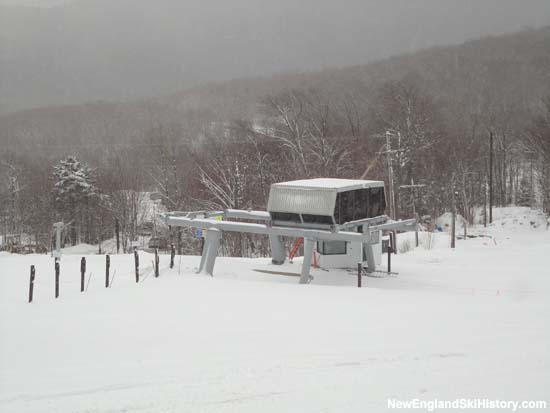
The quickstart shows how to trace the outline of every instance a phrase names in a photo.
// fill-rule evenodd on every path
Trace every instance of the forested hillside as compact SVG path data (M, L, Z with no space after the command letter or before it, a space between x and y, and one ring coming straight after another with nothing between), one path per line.
M408 217L415 213L435 216L451 207L454 193L458 209L469 220L475 207L484 205L487 195L489 140L493 136L494 199L497 204L550 205L550 28L474 40L459 46L438 47L361 66L218 83L187 90L177 94L129 103L96 102L77 106L49 107L0 116L0 191L4 233L28 231L45 240L54 220L74 221L73 241L93 242L110 234L116 217L124 228L131 225L135 193L158 192L168 210L184 210L208 208L264 208L270 183L290 179L322 176L387 180L387 152L390 148L395 176L397 217ZM76 191L62 201L59 196L59 179L54 176L54 168L77 162L68 156L76 157L92 190ZM423 184L416 194L403 185ZM237 254L244 250L236 243L228 253ZM385 132L389 131L391 148L386 147Z
M455 44L484 35L510 33L528 27L540 27L550 24L550 4L545 0L374 0L276 0L68 0L64 1L2 0L0 4L0 113L52 105L77 104L100 99L135 99L160 95L204 83L229 79L370 63L379 59L436 45ZM8 7L1 4L53 4L57 7Z

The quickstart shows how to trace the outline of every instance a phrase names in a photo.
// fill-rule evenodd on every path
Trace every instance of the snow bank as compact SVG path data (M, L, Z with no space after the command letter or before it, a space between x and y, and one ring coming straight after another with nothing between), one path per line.
M88 255L87 280L91 274L87 293L80 293L80 255L65 255L61 261L61 298L54 300L53 260L47 255L0 255L0 412L220 412L340 411L345 412L385 411L388 398L453 399L459 397L498 398L502 400L547 399L550 386L550 329L550 279L548 272L549 231L513 223L486 229L496 240L480 238L457 241L457 248L418 249L394 257L393 267L398 277L362 279L364 288L357 289L355 272L313 270L313 284L298 286L297 277L259 273L256 268L299 273L299 260L281 267L272 266L268 259L220 258L216 265L215 278L193 274L201 257L177 257L175 269L169 269L169 256L161 256L161 276L153 278L152 255L140 252L142 282L135 284L132 255L111 256L112 288L104 288L104 256ZM26 304L30 263L36 265L35 303Z
M528 207L513 206L509 207L498 207L493 209L493 226L504 226L508 227L513 226L532 226L537 227L544 226L547 218L541 210L535 209ZM480 225L483 224L483 209L478 209L475 213L475 222Z
M74 246L66 247L67 248L62 248L62 254L69 254L73 255L75 254L82 255L97 254L98 252L98 246L84 243L82 243Z
M452 212L447 212L438 217L435 221L436 227L439 231L451 232L452 224ZM464 225L467 221L459 214L456 215L455 223L456 233L463 231Z

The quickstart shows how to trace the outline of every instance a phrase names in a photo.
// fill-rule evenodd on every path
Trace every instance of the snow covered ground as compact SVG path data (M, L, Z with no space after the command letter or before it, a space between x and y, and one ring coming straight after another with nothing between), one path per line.
M87 275L92 274L87 293L80 293L80 255L64 255L61 264L61 297L54 300L53 260L49 256L0 254L0 412L373 412L386 411L387 398L416 399L495 398L509 400L550 400L550 235L540 214L522 207L497 210L493 227L473 231L491 236L458 241L456 250L448 249L448 234L440 233L417 249L394 257L392 265L398 277L363 278L363 289L356 288L356 275L346 271L329 272L313 269L314 283L300 286L296 277L254 272L255 268L299 273L299 260L282 268L270 265L269 259L243 259L221 258L217 260L214 278L193 274L200 257L177 257L175 269L168 269L169 256L161 256L161 276L157 279L151 273L152 255L140 253L142 282L135 284L132 255L111 256L111 273L115 272L112 288L104 288L104 256L89 255ZM27 304L29 265L36 265L35 302Z

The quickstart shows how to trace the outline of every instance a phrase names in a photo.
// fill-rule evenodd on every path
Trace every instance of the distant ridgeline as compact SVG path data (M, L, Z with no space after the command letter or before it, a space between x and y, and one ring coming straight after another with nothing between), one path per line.
M83 105L41 108L0 116L0 223L7 233L40 233L46 244L51 223L62 218L68 223L76 211L88 244L109 236L115 217L124 226L136 221L135 199L120 199L119 193L156 192L164 210L226 209L265 209L270 183L323 176L388 181L388 163L391 159L397 217L414 214L437 216L457 205L458 213L471 222L475 209L488 202L490 177L494 205L519 204L549 208L550 192L550 28L474 40L459 46L439 47L366 65L261 79L244 79L198 87L168 96L125 103L96 102ZM93 203L82 190L61 205L55 205L53 167L68 156L76 156L94 189ZM267 254L268 246L251 236L224 239L224 254L237 255L253 250L256 255ZM167 233L162 236L185 241L186 234ZM189 237L189 252L199 245Z

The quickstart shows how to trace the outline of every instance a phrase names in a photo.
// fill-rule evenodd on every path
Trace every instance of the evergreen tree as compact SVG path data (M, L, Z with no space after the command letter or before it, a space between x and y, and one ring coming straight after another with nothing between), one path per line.
M65 159L60 161L54 168L54 192L55 208L61 219L71 222L70 231L68 235L74 245L78 241L84 236L84 241L91 242L91 236L94 232L92 228L94 224L93 212L99 198L93 175L93 170L83 164L75 156L70 156Z

